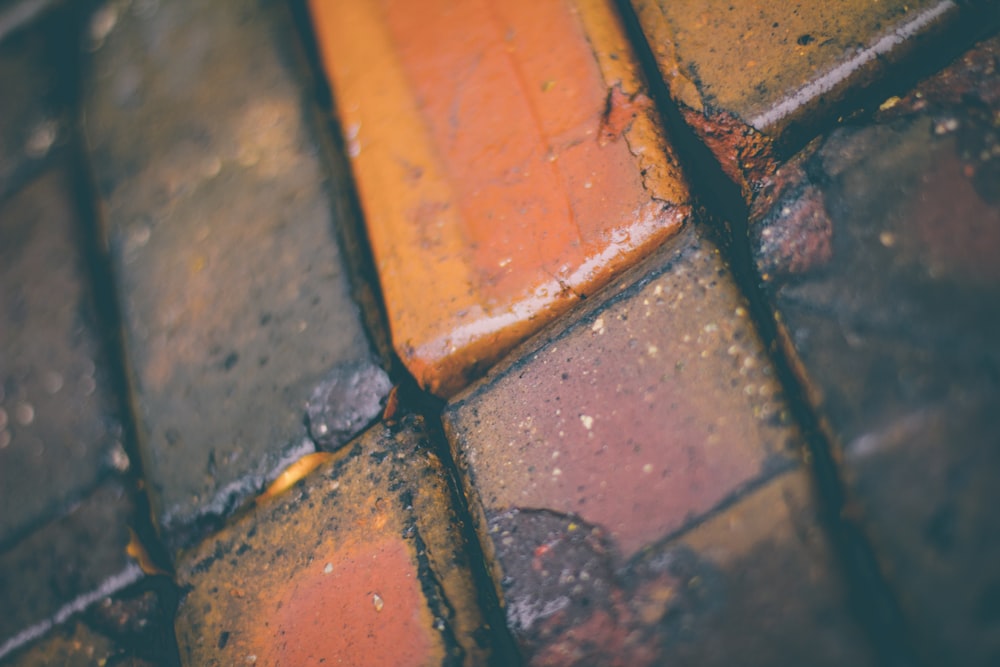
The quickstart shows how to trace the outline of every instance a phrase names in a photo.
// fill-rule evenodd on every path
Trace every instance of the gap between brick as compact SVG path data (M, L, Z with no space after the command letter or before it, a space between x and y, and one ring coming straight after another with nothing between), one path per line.
M629 0L615 0L629 37L639 58L667 133L689 178L699 229L716 242L740 289L749 303L751 316L773 364L791 413L802 432L809 454L820 510L820 515L849 589L851 608L883 665L898 667L918 665L898 599L880 568L873 548L860 526L845 517L847 494L834 454L833 440L822 427L823 419L807 401L805 388L794 372L791 361L781 348L776 318L760 285L747 234L749 210L736 185L725 175L716 159L685 122L658 70L653 52L646 40Z

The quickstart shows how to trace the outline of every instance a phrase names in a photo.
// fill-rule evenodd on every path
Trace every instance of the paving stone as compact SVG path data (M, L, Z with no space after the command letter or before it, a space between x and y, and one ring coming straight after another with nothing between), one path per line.
M756 183L774 169L773 142L782 142L787 131L828 118L846 96L877 82L889 67L953 40L970 40L983 14L997 19L995 4L984 2L955 3L950 0L853 0L835 3L798 2L769 4L760 2L635 0L631 2L661 73L686 122L715 154L724 170L750 197Z
M0 551L97 487L105 473L129 464L120 442L121 430L104 362L101 337L95 315L87 264L82 252L79 223L70 185L63 169L56 165L0 206L0 351L0 500Z
M673 235L689 214L688 193L673 153L657 123L657 114L612 3L602 0L582 0L569 3L506 2L428 3L376 2L310 3L359 192L396 351L422 386L439 395L448 396L479 375L508 350Z
M18 13L10 2L6 6L0 5L0 90L4 91L0 99L0 202L13 193L17 188L39 172L52 148L65 139L65 119L56 87L59 82L50 55L52 48L50 33L44 26L35 26L4 39L7 25L11 23L11 31L15 28L12 21Z
M809 399L828 421L834 440L839 443L857 512L867 526L928 664L994 665L1000 657L1000 622L995 595L1000 579L996 479L999 469L996 406L1000 400L1000 362L996 342L1000 337L1000 186L1000 133L1000 73L997 68L1000 40L993 39L905 97L886 100L878 122L839 130L783 168L756 205L750 227L754 250L769 295L783 323L785 345L808 388Z
M0 553L0 606L5 610L0 616L0 657L46 629L53 622L59 623L69 614L80 611L90 604L137 580L142 575L138 567L130 563L126 555L126 546L129 540L128 525L133 519L133 504L122 483L110 480L65 514L38 529Z
M493 650L490 631L484 623L447 476L419 418L405 416L392 427L379 424L335 454L314 473L285 492L263 500L251 512L181 557L178 580L188 592L179 609L176 625L182 661L190 665L304 665L335 664L376 665L486 664Z
M716 249L689 230L681 235L638 283L615 285L612 296L560 330L550 332L517 351L518 360L498 369L447 406L445 422L488 553L496 555L494 576L506 599L508 623L528 653L542 655L552 643L550 623L560 624L574 650L590 652L588 633L602 631L612 643L632 632L616 621L615 587L604 579L641 558L645 551L795 463L799 438L787 423L783 399L740 296ZM557 576L514 590L527 565L557 542L567 559L590 573L582 593ZM635 622L649 635L664 618L657 613Z
M304 424L306 403L316 385L341 368L372 364L356 306L351 302L335 239L327 179L319 164L317 131L308 123L290 17L282 5L247 1L224 3L109 3L92 20L104 29L91 35L95 51L86 90L85 126L120 292L141 446L157 518L170 529L206 514L221 514L261 487L264 479L280 465L313 448Z

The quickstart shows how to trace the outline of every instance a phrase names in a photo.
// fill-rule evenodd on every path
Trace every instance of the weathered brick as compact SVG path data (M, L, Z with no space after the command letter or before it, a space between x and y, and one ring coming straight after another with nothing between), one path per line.
M780 316L784 342L816 408L829 423L832 439L840 446L855 512L868 530L928 664L988 665L1000 660L1000 626L995 593L1000 579L1000 544L994 538L998 525L992 509L997 505L997 421L1000 320L1000 279L996 259L1000 254L1000 166L998 41L994 38L903 98L886 101L879 122L838 130L787 167L781 180L770 184L750 221L754 250L769 295ZM812 199L810 221L824 215L827 253L800 253L801 248L815 247L816 224L803 224L797 213L804 195Z
M689 213L687 189L642 80L640 69L611 3L603 0L545 3L519 0L498 5L477 1L455 6L447 2L310 2L322 54L332 84L382 287L396 351L423 386L440 395L453 394L518 343L674 234Z
M644 552L794 463L798 441L793 427L785 425L784 404L768 360L748 320L744 303L714 247L689 231L684 233L637 284L616 286L609 298L559 331L550 332L518 350L519 359L494 372L447 407L444 420L489 552L495 555L494 578L505 596L508 621L525 650L546 665L548 650L603 656L635 633L655 636L663 614L651 612L630 626L619 618L617 584L609 581L643 558ZM552 567L563 557L588 575L588 582L577 592L577 574L565 583L557 572L542 578L534 565L558 544ZM553 650L551 644L566 633L568 644ZM638 661L646 640L633 646ZM525 586L525 577L541 577Z
M329 462L286 492L260 501L255 509L182 557L178 581L189 591L178 612L177 629L183 662L192 665L238 664L275 665L362 664L383 665L486 664L493 650L491 632L484 622L448 480L420 419L406 416L393 427L377 425L330 458Z
M334 236L334 220L318 155L316 131L307 120L291 22L284 7L248 1L209 4L188 1L104 6L106 33L98 45L85 87L85 126L120 292L142 452L157 517L172 528L205 513L223 513L261 486L263 479L285 460L311 449L303 422L309 394L330 368L347 362L350 371L371 363L356 304L351 303Z
M896 0L870 1L764 3L760 2L633 0L632 4L665 82L686 121L713 151L726 173L741 186L749 199L756 182L774 170L773 143L782 141L791 127L814 126L833 112L845 97L879 80L888 68L929 49L939 48L945 39L970 39L982 14L997 14L988 2L955 3L948 0Z
M70 183L61 167L54 167L0 206L0 351L0 498L0 549L5 549L35 526L56 515L94 489L106 473L129 464L120 442L121 431L103 357L102 342L93 302L88 268L81 246L82 236Z

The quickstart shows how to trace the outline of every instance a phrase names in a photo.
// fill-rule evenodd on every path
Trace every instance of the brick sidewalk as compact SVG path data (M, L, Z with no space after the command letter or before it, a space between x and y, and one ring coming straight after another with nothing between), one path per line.
M1000 663L1000 546L997 519L1000 281L1000 17L993 3L943 1L779 5L646 1L331 3L109 1L86 7L50 2L30 21L21 0L0 4L1 89L0 152L0 607L0 665L430 665L928 665Z

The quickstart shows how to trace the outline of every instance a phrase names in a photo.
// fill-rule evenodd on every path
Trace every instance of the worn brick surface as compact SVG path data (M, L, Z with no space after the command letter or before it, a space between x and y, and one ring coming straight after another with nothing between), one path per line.
M675 233L689 212L687 190L642 81L639 68L611 3L599 0L563 3L522 0L495 5L479 1L453 5L447 2L404 3L371 1L350 3L310 2L358 187L397 352L421 384L439 395L453 394L517 343Z
M760 2L633 0L632 4L663 76L686 121L715 153L727 174L743 187L748 197L755 182L773 169L772 146L792 125L810 125L829 114L844 97L877 80L889 67L936 45L929 37L969 38L973 31L962 15L964 11L995 14L987 2L955 3L948 0L909 0L767 3Z
M68 503L78 500L96 487L105 473L128 463L119 441L121 435L102 354L102 346L91 295L87 265L80 246L81 235L70 184L61 167L54 167L0 206L0 351L0 501L0 549L5 549L34 526L61 512Z
M887 100L878 123L840 130L784 168L755 209L751 229L758 265L784 325L786 347L796 358L811 400L827 419L835 440L842 445L848 480L857 500L857 512L867 526L929 663L994 664L1000 656L1000 630L996 590L1000 576L996 517L997 433L996 406L1000 400L1000 363L996 343L1000 336L1000 200L997 119L1000 108L997 40L992 40L904 98Z
M508 621L524 648L545 665L548 645L568 644L551 650L603 655L635 632L656 635L666 607L631 622L618 617L615 585L605 580L623 567L631 573L645 550L794 463L797 439L793 428L784 424L783 401L734 283L713 247L688 230L666 251L660 261L634 286L616 285L609 300L566 326L517 351L521 357L454 400L445 413L446 423L488 551L496 556L494 576L505 597ZM562 557L593 579L577 586L581 574L540 576L534 558L541 558L557 544ZM605 633L590 647L589 631ZM536 584L525 584L525 577L541 578Z
M283 6L256 2L204 3L188 2L107 4L93 21L104 28L86 81L85 128L118 279L142 451L157 516L170 527L205 513L221 513L261 485L263 479L288 456L310 450L303 421L307 399L330 368L351 361L350 373L370 361L356 306L350 300L334 237L331 209L300 82L291 23Z
M262 501L254 511L182 557L178 581L189 591L178 613L177 628L183 662L189 665L308 665L331 664L380 665L485 664L493 650L491 632L484 624L447 478L419 419L407 416L393 427L377 425L335 455L314 473L285 492Z

